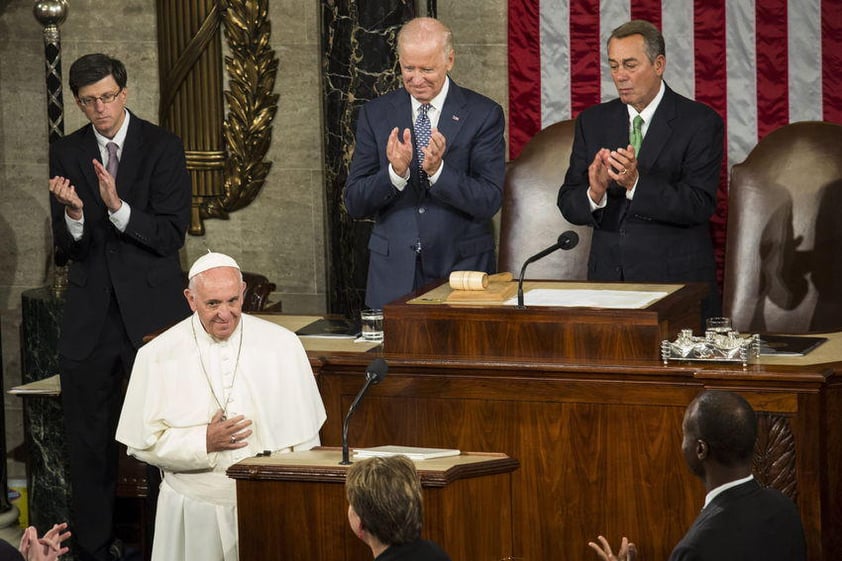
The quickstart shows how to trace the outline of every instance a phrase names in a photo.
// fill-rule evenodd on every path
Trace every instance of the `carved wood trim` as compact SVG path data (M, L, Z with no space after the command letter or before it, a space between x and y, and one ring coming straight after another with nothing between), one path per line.
M777 489L797 503L798 492L797 483L795 439L792 432L789 418L785 416L757 412L758 431L753 462L753 472L756 479L764 486Z
M158 0L159 40L159 55L161 59L161 101L159 113L160 123L180 136L185 144L188 170L193 184L193 201L189 234L204 235L203 220L209 218L229 219L229 213L249 205L260 191L272 164L265 160L271 141L271 128L277 109L278 94L273 93L279 60L269 45L271 27L268 17L268 0L192 0L188 2L173 2ZM221 26L230 54L224 58L228 89L223 91L221 38L218 33ZM227 113L223 121L223 105L227 105Z
M279 63L274 50L269 47L271 25L268 19L268 0L231 0L224 12L224 32L232 56L225 57L230 89L224 92L229 111L222 128L228 155L224 170L224 193L222 197L204 201L201 208L201 218L228 218L228 213L243 208L252 202L259 192L271 167L271 162L263 160L271 143L272 124L277 110L278 94L273 93Z

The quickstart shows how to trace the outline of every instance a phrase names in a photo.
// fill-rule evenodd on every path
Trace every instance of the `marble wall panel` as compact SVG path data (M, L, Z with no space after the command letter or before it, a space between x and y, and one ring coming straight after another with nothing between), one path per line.
M507 40L507 12L508 6L506 2L496 1L485 2L457 0L437 0L438 18L451 27L454 35L454 42L458 45L484 45L505 44Z
M0 290L5 286L24 286L34 280L37 284L46 282L47 271L51 253L52 243L49 221L49 203L46 170L43 165L20 163L0 164L0 180L4 185L0 199L0 229L9 234L0 248L0 262L7 264L0 268ZM10 307L16 303L9 301L5 303Z
M278 73L275 91L279 94L278 109L273 128L273 141L267 157L272 163L273 168L267 181L275 180L288 169L303 170L314 170L321 169L323 159L322 148L320 85L319 74L307 71L319 65L319 55L316 44L304 49L281 48L284 58ZM266 206L262 201L257 203Z
M269 5L269 16L272 22L272 34L271 43L274 48L281 46L306 45L319 45L318 23L319 3L312 0L285 0L283 1L271 1Z

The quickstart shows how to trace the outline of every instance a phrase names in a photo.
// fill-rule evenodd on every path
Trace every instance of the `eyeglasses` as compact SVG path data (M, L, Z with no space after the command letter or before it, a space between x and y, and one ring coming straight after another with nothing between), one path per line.
M77 98L78 102L84 107L95 106L96 102L100 101L104 104L109 104L116 100L116 99L122 91L122 87L115 92L111 93L107 93L100 96L93 96Z

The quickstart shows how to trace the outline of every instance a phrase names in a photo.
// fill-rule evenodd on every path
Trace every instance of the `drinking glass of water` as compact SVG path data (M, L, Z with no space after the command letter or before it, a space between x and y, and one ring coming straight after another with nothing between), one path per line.
M364 309L360 312L361 324L361 330L363 339L367 341L380 342L384 341L383 320L383 311L380 309Z

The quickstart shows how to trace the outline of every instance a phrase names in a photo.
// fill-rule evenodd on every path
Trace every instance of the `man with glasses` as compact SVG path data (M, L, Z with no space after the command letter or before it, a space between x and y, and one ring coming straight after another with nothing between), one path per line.
M69 84L77 104L90 123L50 146L50 181L53 235L58 257L69 259L68 284L58 346L63 406L72 492L72 529L79 559L104 561L123 557L123 547L113 534L113 511L116 480L117 452L114 437L122 400L122 388L144 336L173 324L190 314L182 295L184 284L178 253L184 242L191 205L191 187L181 139L127 111L127 74L123 63L104 54L88 54L75 61L69 70Z

